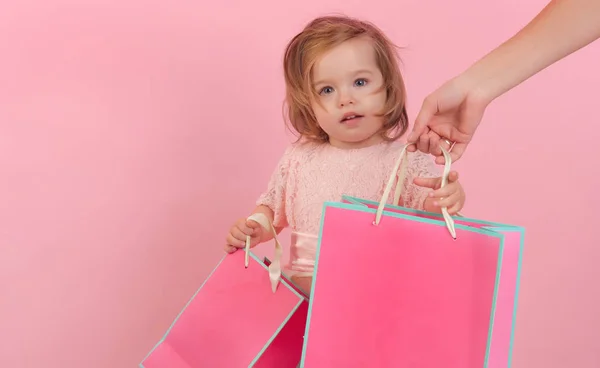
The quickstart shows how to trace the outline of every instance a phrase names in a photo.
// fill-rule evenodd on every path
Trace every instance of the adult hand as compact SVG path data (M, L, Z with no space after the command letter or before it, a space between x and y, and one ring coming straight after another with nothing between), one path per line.
M493 50L457 77L445 84L426 98L408 140L409 143L417 143L417 147L409 146L409 150L413 151L417 149L434 154L439 165L444 162L439 147L440 141L448 148L447 140L455 143L451 151L452 160L457 160L463 155L481 120L486 107L491 101L555 62L600 38L600 23L598 19L600 12L600 0L551 0L537 16L511 38Z
M430 153L436 156L436 163L442 165L445 161L440 148L440 144L449 151L453 162L461 158L471 140L480 122L489 103L485 98L479 96L476 89L468 87L469 83L459 76L447 82L435 91L426 97L418 114L412 131L408 138L408 143L416 143L416 148L413 144L406 149L413 152L419 150L425 153Z

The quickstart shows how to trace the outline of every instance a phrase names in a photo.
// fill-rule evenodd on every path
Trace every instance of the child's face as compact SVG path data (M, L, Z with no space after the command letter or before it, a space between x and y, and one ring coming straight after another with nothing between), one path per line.
M377 65L375 51L372 46L370 38L357 38L343 43L325 53L316 63L313 73L314 87L319 99L311 104L319 125L328 134L331 145L343 148L357 148L379 143L382 139L379 132L384 123L383 118L375 115L382 113L386 100L386 92L383 87L383 77ZM358 117L345 120L348 115L357 115Z

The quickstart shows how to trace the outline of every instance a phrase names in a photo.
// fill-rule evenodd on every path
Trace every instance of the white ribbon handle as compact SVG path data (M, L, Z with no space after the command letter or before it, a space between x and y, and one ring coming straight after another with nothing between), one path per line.
M394 203L397 204L402 193L403 182L406 176L407 165L406 154L407 144L402 149L392 171L376 212L376 217L374 223L376 226L380 223L384 208L393 186L396 175L398 178L394 199ZM451 168L451 158L448 152L441 146L441 150L445 158L445 162L442 177L441 187L443 187L447 184L449 175ZM456 232L453 218L448 213L447 207L442 207L442 214L447 227L453 239L456 239Z
M275 293L281 277L281 266L282 248L277 238L277 232L265 214L259 212L251 215L246 219L253 220L263 227L264 231L271 231L275 242L275 250L273 259L268 267L272 290ZM250 236L246 236L245 253L245 267L248 268L250 245Z

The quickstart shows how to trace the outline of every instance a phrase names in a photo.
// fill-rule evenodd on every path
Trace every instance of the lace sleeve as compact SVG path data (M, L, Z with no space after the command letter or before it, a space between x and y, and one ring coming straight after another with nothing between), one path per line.
M424 210L424 202L428 194L432 190L429 188L421 187L414 184L414 179L417 177L426 177L428 178L441 176L441 171L436 165L431 155L416 151L417 152L408 153L408 160L407 173L403 190L405 194L403 197L405 207L420 210Z
M266 191L259 196L256 202L258 206L263 205L269 207L274 213L274 221L273 226L278 227L288 227L288 222L286 214L286 192L289 174L291 154L293 150L293 146L289 146L285 151L278 163L270 178Z

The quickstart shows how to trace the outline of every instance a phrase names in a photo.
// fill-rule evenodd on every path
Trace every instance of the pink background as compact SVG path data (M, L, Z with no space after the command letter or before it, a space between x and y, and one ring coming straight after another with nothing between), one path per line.
M414 117L425 94L512 34L542 8L545 1L406 0L394 1L310 0L299 2L269 1L217 1L205 6L199 1L86 1L22 0L19 5L0 4L0 367L102 368L136 367L220 258L225 233L235 218L247 215L289 139L281 119L283 91L280 62L285 43L311 18L334 10L372 20L403 48L404 72L408 86L410 116ZM595 158L600 156L599 131L597 121L600 44L596 44L553 66L496 101L486 112L485 122L464 159L456 165L469 196L466 215L523 225L528 228L514 357L514 368L600 367L599 260L599 171Z

